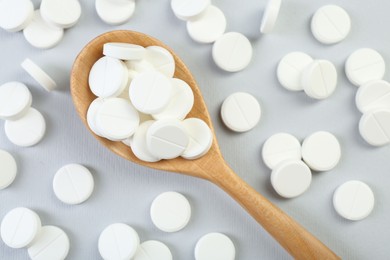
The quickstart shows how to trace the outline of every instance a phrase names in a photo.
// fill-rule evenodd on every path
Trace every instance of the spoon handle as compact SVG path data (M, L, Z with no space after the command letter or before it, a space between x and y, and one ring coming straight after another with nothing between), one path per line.
M280 245L296 259L341 259L325 245L290 217L251 187L239 177L233 171L229 166L224 163L222 164L214 164L214 166L206 168L211 181L220 187L245 208L248 213L268 232L278 241Z

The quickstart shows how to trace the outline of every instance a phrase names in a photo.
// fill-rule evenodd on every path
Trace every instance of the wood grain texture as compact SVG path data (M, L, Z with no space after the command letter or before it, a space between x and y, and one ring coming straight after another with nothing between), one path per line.
M257 192L234 173L224 160L217 143L215 133L212 147L207 155L199 159L191 161L180 158L152 163L142 161L135 157L130 148L120 142L113 142L95 135L89 128L86 119L87 110L91 102L96 98L89 89L88 82L89 71L95 62L102 57L103 43L112 42L124 42L147 46L156 45L164 47L172 53L175 59L176 65L175 77L186 81L192 88L195 98L194 106L188 117L196 117L205 121L214 132L209 114L201 93L191 73L178 56L167 46L158 40L142 33L131 31L113 31L104 34L91 41L80 53L76 59L71 72L71 93L75 107L83 122L95 137L106 147L118 155L137 164L156 169L184 174L209 180L224 190L247 210L250 215L259 223L296 259L339 259L338 256L296 222L288 216Z

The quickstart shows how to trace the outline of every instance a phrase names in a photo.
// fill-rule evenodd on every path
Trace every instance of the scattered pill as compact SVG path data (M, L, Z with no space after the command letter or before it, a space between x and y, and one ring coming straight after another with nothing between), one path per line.
M342 8L336 5L326 5L317 10L315 14L313 15L311 23L311 30L314 37L320 42L324 44L334 44L339 42L345 39L349 33L351 29L351 21L350 17L346 11Z
M103 137L102 133L100 133L96 123L96 117L97 113L101 106L104 102L104 99L102 98L98 98L94 100L90 105L87 112L87 122L89 127L92 131L94 133L99 136Z
M34 212L27 208L19 207L13 209L6 214L3 219L1 223L1 237L4 243L8 246L12 248L22 248L28 246L36 237L39 233L41 229L41 221L38 215Z
M33 108L30 108L25 115L21 118L13 121L9 120L5 121L5 132L8 139L14 144L18 146L25 147L32 146L40 142L44 135L46 130L46 125L45 120L41 113L37 110Z
M198 16L202 14L211 3L211 1L209 0L171 0L171 7L176 17L182 20L189 20L197 18Z
M356 103L357 107L362 113L366 113L372 110L379 109L390 109L390 83L382 80L375 80L377 81L372 81L360 87L357 92L356 97Z
M196 118L190 118L183 121L182 123L186 130L189 135L190 139L189 143L187 147L181 156L186 159L192 160L197 159L203 156L210 150L213 140L213 134L211 130L207 124L203 120Z
M135 255L140 243L139 237L136 231L131 227L125 224L120 223L116 223L110 225L104 229L99 238L98 244L99 252L103 259L132 259Z
M143 122L137 129L130 143L131 149L136 157L141 160L143 161L150 162L156 162L160 160L161 159L153 155L149 151L147 144L147 137L146 139L147 132L149 128L155 121L151 120L149 121Z
M280 0L269 0L266 8L264 12L261 24L260 31L261 33L265 34L270 33L273 29L276 23L279 13L282 1Z
M159 241L151 240L141 243L141 244L136 254L133 259L136 260L171 260L173 259L172 254L170 250L166 245Z
M382 146L390 143L390 110L384 109L378 109L376 110L370 111L364 114L360 120L359 125L359 130L362 137L366 142L373 146Z
M284 133L279 133L274 135L267 139L263 146L262 151L262 157L264 162L268 168L273 169L279 164L284 161L291 160L301 160L302 155L301 150L301 145L298 139L290 134Z
M66 258L68 254L70 248L70 244L69 239L66 233L61 229L57 227L53 226L42 226L41 230L32 244L28 249L28 252L30 259L35 260L56 260L54 259L62 260Z
M331 170L339 163L341 156L341 148L339 143L336 137L332 134L328 132L320 131L314 133L309 136L303 141L302 148L302 157L305 162L312 170L319 171L327 171Z
M261 108L256 98L249 94L241 92L239 92L232 94L226 98L222 105L221 110L221 116L224 123L228 128L236 132L245 132L250 130L255 127L258 123L260 119L261 115Z
M374 207L375 201L374 195L370 187L366 184L360 181L353 180L355 181L349 181L338 187L335 192L333 198L333 204L336 211L339 215L346 219L356 221L361 220L367 217L372 211Z
M106 56L122 60L138 60L143 59L143 58L145 54L145 48L139 45L132 44L126 43L111 42L109 43L104 44L103 49L103 54Z
M146 46L145 62L149 63L154 69L160 72L166 76L171 78L174 76L175 70L175 61L173 55L166 49L162 47L158 46L148 46L147 48Z
M223 35L216 40L213 45L212 52L212 56L217 66L223 70L230 72L235 72L240 71L247 67L251 61L253 52L251 44L249 40L243 35L239 33L235 32L228 32Z
M195 247L195 260L234 260L236 252L235 247L233 243L230 238L223 234L219 233L209 233L200 238Z
M0 27L10 32L15 32L23 30L31 21L33 17L34 13L34 8L33 3L29 0L4 0L0 2Z
M303 70L302 77L302 85L306 94L311 98L320 99L324 99L328 97L333 94L336 88L337 84L337 72L334 64L326 60L315 60Z
M41 0L40 11L43 19L48 23L54 26L62 28L68 28L73 27L77 23L81 16L82 11L80 5L79 0L65 0L67 1L59 0Z
M302 72L307 66L313 62L313 59L308 55L302 52L291 52L282 58L278 65L277 70L277 76L278 80L282 86L288 90L293 91L299 91L303 90L302 81Z
M22 63L21 66L35 81L39 83L41 87L42 87L47 91L51 91L57 88L57 84L56 83L46 72L42 70L39 66L29 59L25 59Z
M0 86L0 118L7 120L12 120L20 118L26 113L31 106L32 101L32 97L31 93L27 87L23 83L17 82L9 82Z
M371 81L383 79L385 72L385 62L382 56L376 51L372 49L367 48L363 48L356 51L351 54L348 58L345 65L345 69L346 75L350 82L358 87Z
M53 182L53 189L56 196L59 200L67 204L73 205L82 203L88 199L91 195L93 191L94 187L94 181L91 172L85 167L81 165L77 164L70 164L64 166L58 170L54 177Z
M15 178L17 174L17 166L16 162L14 158L11 154L6 151L2 150L0 150L0 190L4 189L11 185Z
M165 232L176 232L184 228L188 223L191 217L191 207L188 201L182 194L175 192L164 192L155 198L152 203L150 212L152 221L157 228Z
M216 6L210 5L204 12L201 16L194 20L187 21L187 30L191 38L195 41L201 43L212 43L214 42L225 33L227 22L224 13L218 8Z
M134 13L135 9L135 0L128 1L124 1L100 0L95 0L95 7L98 15L102 21L110 25L119 25L127 22L131 18Z
M312 176L311 172L309 168L306 164L299 160L287 160L279 164L272 170L271 177L271 183L276 192L281 196L285 198L293 198L301 195L310 187Z

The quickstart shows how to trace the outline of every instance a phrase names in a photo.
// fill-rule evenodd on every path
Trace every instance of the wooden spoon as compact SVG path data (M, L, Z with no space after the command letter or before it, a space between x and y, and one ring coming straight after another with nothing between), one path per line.
M215 134L213 144L207 155L197 160L187 160L180 158L152 163L142 161L135 157L131 150L121 142L113 142L95 135L98 140L110 150L128 160L141 165L160 170L180 173L209 180L220 187L245 208L249 214L269 232L295 259L340 259L338 256L291 218L284 213L237 176L224 160L218 146ZM104 43L111 42L122 42L131 43L147 47L153 45L162 46L173 54L176 64L175 77L186 81L192 88L195 98L194 106L188 117L195 117L204 120L213 131L212 123L200 91L190 71L175 53L167 46L158 40L142 33L131 31L114 31L103 34L91 41L81 52L76 59L71 74L71 92L76 110L84 123L89 129L86 118L87 110L91 102L96 98L92 93L88 85L88 77L91 68L96 61L103 56L102 52Z

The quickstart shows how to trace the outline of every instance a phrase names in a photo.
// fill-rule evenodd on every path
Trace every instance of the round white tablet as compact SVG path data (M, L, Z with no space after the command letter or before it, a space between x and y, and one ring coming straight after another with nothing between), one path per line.
M49 24L42 19L39 9L34 12L33 19L23 31L24 36L27 41L34 47L42 49L46 49L51 48L57 45L62 39L65 31L61 28L56 27Z
M28 253L31 260L64 260L67 256L70 248L70 244L69 239L66 233L61 229L57 227L53 226L43 226L40 232L32 244L28 249Z
M14 180L17 174L17 166L16 162L14 158L11 154L6 151L2 150L0 150L0 190L3 189L7 188Z
M200 17L194 20L187 21L187 30L191 38L195 41L201 43L211 43L215 41L225 33L227 22L224 14L217 6L210 5L204 12Z
M156 162L160 160L161 159L153 155L152 154L148 149L147 144L147 137L146 139L147 132L150 126L155 122L154 120L150 120L150 121L143 122L137 129L131 141L131 149L136 157L141 160L143 161L150 162Z
M126 86L128 82L129 78L128 74L128 70L125 64L121 60L105 56L101 58L95 63L91 69L89 76L89 85L91 90L96 96L105 98L108 97L117 96L122 93Z
M161 119L152 124L149 128L147 132L147 147L151 154L158 158L165 159L172 159L177 157L183 154L189 143L189 136L186 130L180 121L176 119Z
M282 58L279 63L277 69L277 77L281 85L288 90L293 91L299 91L303 90L302 81L302 72L307 66L313 62L313 59L308 55L302 52L291 52Z
M374 207L375 201L374 195L370 187L366 184L360 181L352 180L354 181L349 181L338 187L335 192L333 198L333 204L336 211L339 215L346 219L356 221L361 220L367 217L372 211Z
M272 170L271 177L271 183L276 192L281 196L285 198L293 198L301 195L310 187L312 176L311 172L308 166L303 162L299 160L287 160L279 164Z
M306 94L311 98L320 99L324 99L332 95L336 88L337 84L337 72L334 64L326 60L315 60L303 70L302 77L302 85Z
M99 136L103 137L98 128L96 122L96 117L97 113L101 106L104 102L104 99L102 98L98 98L94 100L90 105L87 112L87 122L89 127L92 131L94 133Z
M318 131L305 138L302 145L302 158L311 169L317 171L327 171L331 170L339 163L341 156L341 148L339 143L336 137L332 134L328 132L322 131Z
M128 1L124 1L118 2L120 1L104 0L95 0L95 7L98 15L102 20L104 22L110 25L119 25L127 22L132 16L134 12L135 8L135 0Z
M384 60L382 56L376 51L372 49L366 48L362 48L364 49L359 49L351 54L348 58L345 65L345 69L346 75L350 82L356 86L360 86L374 80L379 80L384 77L386 65Z
M174 58L170 52L166 49L162 47L158 46L150 46L146 48L146 53L144 59L144 61L148 64L152 65L153 68L171 79L174 75L175 71L175 62Z
M32 97L31 93L27 87L23 83L17 82L9 82L0 86L0 119L11 120L17 119L23 116L27 112L31 105L32 101Z
M280 0L269 0L266 8L264 12L261 24L260 31L261 33L265 34L270 33L273 29L277 20L279 13L282 1Z
M57 27L64 28L69 28L74 26L78 21L81 16L81 12L82 12L79 0L65 0L67 1L59 0L41 0L40 11L43 19L50 24Z
M359 130L362 137L365 141L371 145L376 146L381 146L386 145L390 143L390 110L386 109L377 109L364 114L360 120L359 125Z
M51 92L50 91L54 90L57 86L56 82L44 71L37 65L32 61L30 59L26 59L22 62L21 66L35 81L39 83L41 87L42 87L47 91Z
M184 228L188 223L191 217L191 207L188 200L181 194L176 192L165 192L156 197L152 203L150 212L152 221L157 228L165 232L176 232Z
M171 260L173 259L172 254L170 250L166 245L159 241L151 240L142 243L133 259L136 260Z
M251 94L239 92L232 94L226 98L222 105L221 110L221 116L224 123L228 128L236 132L245 132L250 130L255 127L258 123L260 119L261 115L261 108L259 102Z
M21 118L13 121L7 120L5 123L5 132L8 139L14 144L18 146L27 147L32 146L40 142L44 135L46 130L46 125L45 120L41 113L34 108L30 108L26 114Z
M1 237L4 243L8 246L12 248L22 248L28 246L36 237L39 233L41 229L41 221L38 215L34 212L27 208L19 207L13 209L6 214L3 219L1 223Z
M162 112L169 103L172 93L172 84L169 78L159 72L155 71L151 71L138 74L132 81L130 87L129 93L130 99L135 108L139 111L148 114L153 114Z
M214 42L212 50L212 56L217 66L223 70L230 72L235 72L240 71L247 67L251 61L253 52L251 44L249 40L243 35L239 33L235 32L226 33L220 37Z
M29 0L4 0L0 2L0 27L10 32L16 32L24 29L31 21L33 17L34 13L34 8L33 3Z
M211 130L207 124L203 120L196 118L190 118L183 121L182 123L190 137L190 141L185 151L181 156L186 159L192 160L197 159L203 156L210 150L213 140L213 134Z
M268 168L273 169L279 164L284 161L291 160L301 160L301 145L299 140L295 137L290 134L284 133L279 133L274 135L267 139L263 146L262 151L262 157L264 161Z
M122 60L139 60L144 58L145 52L145 48L139 45L131 44L127 43L112 42L104 44L103 49L103 54L110 57Z
M223 234L219 233L209 233L200 238L196 245L195 250L195 260L234 260L236 252L235 247L233 243L230 238Z
M139 125L139 115L131 103L127 100L119 98L111 98L105 100L98 111L96 117L96 124L98 128L100 133L112 140L123 140L133 135Z
M193 106L194 102L194 95L190 86L184 81L180 79L174 78L171 80L172 84L172 94L170 102L167 106L162 112L152 115L154 119L174 118L182 120L186 117L191 110Z
M59 200L67 204L73 205L82 203L88 199L91 195L93 191L94 187L94 182L93 177L90 171L85 167L81 165L77 164L70 164L64 166L58 170L54 177L53 182L53 189L56 196Z
M133 258L136 252L139 247L140 242L139 237L136 231L131 227L125 224L119 223L109 225L109 226L104 229L99 238L98 245L99 252L103 259L111 260L118 259L128 260Z
M349 33L351 29L351 20L347 12L342 8L336 5L326 5L317 10L315 14L313 15L311 23L311 30L315 38L320 42L324 44L334 44L339 42L345 39Z
M182 20L190 20L196 18L203 13L206 9L211 3L211 1L209 0L171 0L171 7L176 17Z
M390 109L390 83L382 80L375 80L377 81L372 81L360 87L357 92L356 97L356 103L357 107L362 113L366 113L372 110L379 109Z
M133 80L139 73L154 71L156 71L156 70L153 65L144 58L145 59L139 60L124 61L129 71L130 76ZM146 54L145 57L147 56Z

